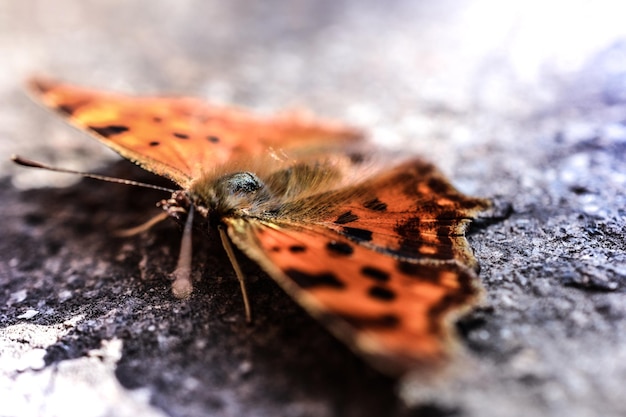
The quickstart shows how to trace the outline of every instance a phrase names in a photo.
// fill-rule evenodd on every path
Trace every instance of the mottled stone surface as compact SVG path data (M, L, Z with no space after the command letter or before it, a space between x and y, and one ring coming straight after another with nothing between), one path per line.
M0 416L82 415L265 416L617 416L626 414L623 392L626 379L626 31L608 2L581 4L483 1L285 1L46 1L26 0L0 3L0 199L0 394ZM136 225L155 213L154 203L162 194L15 167L7 160L13 152L62 166L151 181L156 180L125 162L113 163L113 154L34 105L25 97L21 82L32 73L47 74L82 84L137 93L176 92L268 111L284 108L304 108L365 127L382 146L414 152L436 162L462 191L511 203L514 211L508 220L475 228L470 239L482 266L481 277L486 289L486 303L458 323L467 359L439 381L428 381L415 374L397 382L378 375L320 327L251 262L245 262L256 319L254 326L245 325L238 285L217 242L197 242L198 290L188 302L173 300L166 276L174 267L180 233L177 225L165 222L142 236L124 239L113 237L115 229Z

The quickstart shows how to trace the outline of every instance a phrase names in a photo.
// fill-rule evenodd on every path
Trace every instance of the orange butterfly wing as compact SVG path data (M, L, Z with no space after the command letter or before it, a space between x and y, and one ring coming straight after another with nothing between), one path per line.
M418 161L411 161L355 186L286 204L272 222L250 218L225 218L231 239L245 253L260 264L284 289L343 340L385 372L403 372L415 366L440 364L449 355L451 345L450 320L477 302L480 292L473 268L476 264L463 233L470 215L489 206L489 201L468 198L454 190L431 165Z
M284 208L285 216L297 219L303 224L316 224L330 229L345 237L372 249L391 256L413 260L457 261L471 268L476 267L476 262L464 236L465 230L475 215L491 206L490 200L468 197L455 190L433 165L421 160L412 160L399 165L357 185L303 200L295 200Z
M336 123L320 121L295 114L271 117L261 117L239 109L215 106L195 98L137 97L85 88L44 79L33 79L30 83L31 90L40 101L66 116L71 123L92 133L105 144L124 156L152 172L170 178L184 188L188 188L193 180L198 178L208 169L239 158L251 158L266 153L273 147L282 149L315 147L320 145L339 146L361 140L361 132Z
M448 356L451 342L449 321L474 303L480 294L473 272L456 264L411 263L409 268L394 258L368 249L323 229L307 230L290 227L283 228L270 224L250 224L242 227L241 221L230 219L230 237L248 256L258 262L286 291L315 317L328 326L335 335L364 356L380 369L388 373L400 373L417 366L439 366Z

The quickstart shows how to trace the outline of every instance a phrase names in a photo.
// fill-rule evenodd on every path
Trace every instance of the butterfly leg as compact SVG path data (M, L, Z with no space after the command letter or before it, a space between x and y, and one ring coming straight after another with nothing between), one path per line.
M153 226L170 217L170 214L166 212L162 212L157 215L151 218L143 224L130 228L122 229L115 231L114 235L118 237L129 237L137 235L152 228Z
M182 299L188 298L193 290L193 286L191 278L192 250L192 231L194 208L191 204L185 224L180 250L179 256L176 268L172 274L174 280L172 284L172 291L175 297Z
M224 228L220 225L218 229L223 246L232 265L238 280L239 280L243 299L246 317L246 320L249 324L252 320L251 315L251 310L246 287L245 281L245 277L236 258L232 245Z

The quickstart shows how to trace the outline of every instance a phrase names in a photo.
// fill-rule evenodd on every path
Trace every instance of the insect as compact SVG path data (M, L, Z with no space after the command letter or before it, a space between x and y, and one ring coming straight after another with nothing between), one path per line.
M291 297L376 368L389 374L399 374L414 368L439 366L451 355L454 339L450 321L477 302L481 292L476 276L477 263L463 234L472 217L491 206L489 200L468 197L455 190L434 166L418 158L408 158L391 165L367 147L362 132L344 125L297 114L262 117L240 109L215 106L194 98L137 97L85 88L46 79L35 79L30 82L31 91L42 102L125 157L149 171L168 178L180 187L158 204L165 210L157 220L171 216L184 225L181 249L172 284L173 294L179 298L189 297L193 290L190 275L192 267L191 233L194 228L218 236L240 282L247 319L251 317L244 275L237 260L241 252L259 264ZM21 165L43 167L38 163L14 156Z

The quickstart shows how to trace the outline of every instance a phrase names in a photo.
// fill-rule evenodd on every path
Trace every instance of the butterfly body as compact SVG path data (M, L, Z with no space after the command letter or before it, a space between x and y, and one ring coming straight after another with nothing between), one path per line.
M325 188L331 184L332 168L319 166L312 166L301 164L296 164L286 168L277 170L269 174L257 174L252 171L245 171L235 170L231 172L223 173L216 177L203 177L189 188L189 194L196 203L205 207L220 217L227 216L248 216L261 218L270 217L282 206L307 194L314 188L319 192L320 188ZM300 179L305 171L310 182L304 182Z
M124 156L151 171L169 178L182 188L160 204L165 211L185 225L183 248L188 241L194 223L210 234L218 233L240 280L246 303L245 287L232 245L256 262L302 306L352 348L384 372L401 373L418 366L432 367L442 363L451 355L454 340L449 326L452 319L476 303L481 293L475 274L477 264L463 234L472 217L491 206L487 200L468 197L456 191L432 165L420 159L391 159L391 164L367 152L360 131L335 123L294 115L262 118L240 110L214 107L195 99L165 98L139 98L98 91L47 80L34 80L31 89L40 100ZM181 250L173 291L181 297L190 296L191 247Z

